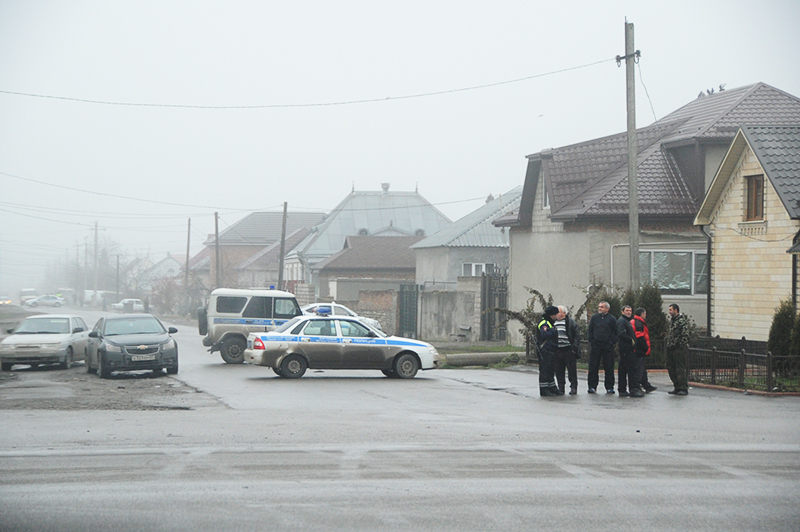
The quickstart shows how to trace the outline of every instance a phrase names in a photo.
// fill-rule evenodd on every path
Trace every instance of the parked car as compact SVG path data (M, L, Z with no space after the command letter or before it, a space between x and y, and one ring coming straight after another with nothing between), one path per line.
M301 378L307 369L372 369L379 370L388 377L411 379L421 370L438 368L440 356L434 346L422 341L387 335L352 317L299 316L273 331L264 333L251 333L248 337L248 346L245 352L245 361L251 364L271 367L275 373L284 378Z
M165 368L168 374L177 374L179 367L177 342L170 336L178 331L173 327L166 328L156 317L149 314L127 314L120 316L108 316L100 319L89 334L89 341L86 361L88 373L96 373L102 378L109 378L114 371L151 370L158 374Z
M8 305L12 304L12 300L10 297L3 295L4 296L0 296L0 305Z
M8 329L10 335L0 342L0 360L3 371L11 371L13 364L27 364L34 367L44 364L59 363L63 369L69 369L73 362L85 359L87 351L89 328L80 316L48 314L27 317L14 329Z
M62 297L55 295L49 294L47 295L43 295L32 299L28 299L24 301L23 305L32 307L43 306L60 307L66 303L66 300Z
M344 316L353 317L372 327L382 331L382 327L379 321L375 319L358 315L356 312L345 306L334 302L330 303L325 303L319 302L300 307L304 314L311 315L321 315Z
M131 312L140 313L145 312L145 305L141 299L134 299L128 298L120 301L111 305L111 310L121 312Z

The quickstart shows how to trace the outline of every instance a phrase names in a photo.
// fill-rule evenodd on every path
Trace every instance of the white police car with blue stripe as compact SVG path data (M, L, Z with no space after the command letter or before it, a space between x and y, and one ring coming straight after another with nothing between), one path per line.
M271 367L277 375L286 378L301 378L307 369L346 369L357 370L372 369L379 370L388 377L409 379L414 377L420 369L424 370L437 368L440 363L440 356L434 346L422 341L388 335L371 327L355 318L314 316L305 315L294 318L273 331L261 333L251 333L248 337L244 358L246 363Z

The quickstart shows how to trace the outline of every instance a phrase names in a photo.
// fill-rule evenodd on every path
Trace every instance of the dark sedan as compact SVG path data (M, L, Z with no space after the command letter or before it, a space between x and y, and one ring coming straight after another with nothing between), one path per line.
M167 328L154 316L147 314L129 314L120 316L109 316L100 319L89 334L89 343L86 361L88 373L96 373L102 378L109 378L112 372L121 371L151 370L159 374L165 368L168 374L178 374L178 350L177 343L170 335L176 333L177 329L173 327Z

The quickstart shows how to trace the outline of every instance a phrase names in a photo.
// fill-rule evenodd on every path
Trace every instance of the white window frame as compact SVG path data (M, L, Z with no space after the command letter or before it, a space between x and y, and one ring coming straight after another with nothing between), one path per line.
M704 291L698 292L697 283L697 256L702 255L707 256L707 250L669 249L647 249L639 251L640 257L644 254L650 254L649 263L651 267L646 279L641 280L642 283L651 281L653 278L653 272L654 266L653 255L656 253L666 253L687 254L691 255L690 287L689 294L682 294L677 291L673 291L669 288L659 287L664 295L701 295L705 296L707 292L708 287L706 286ZM707 262L707 269L711 267ZM706 274L707 278L709 274L707 270Z
M484 273L491 272L496 267L496 263L479 263L463 262L461 269L461 276L468 277L479 277ZM465 275L465 269L469 267L470 275Z

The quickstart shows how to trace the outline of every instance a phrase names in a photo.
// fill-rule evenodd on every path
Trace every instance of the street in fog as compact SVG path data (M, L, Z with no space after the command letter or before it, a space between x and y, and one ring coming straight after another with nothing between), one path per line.
M539 399L534 371L457 369L422 372L413 380L386 379L378 371L310 371L300 380L280 379L269 368L224 364L218 354L207 353L194 326L177 324L181 369L176 377L161 376L154 384L167 386L174 377L197 390L176 404L167 399L160 410L4 410L0 423L0 466L3 470L0 502L3 530L453 530L603 529L633 527L655 530L796 530L800 519L800 433L797 423L800 401L795 397L766 397L693 387L689 397L668 396L666 386L640 400L585 393L584 379L578 396ZM126 381L114 378L103 382L111 393ZM92 324L98 313L80 311ZM666 377L655 373L651 380L660 386Z

